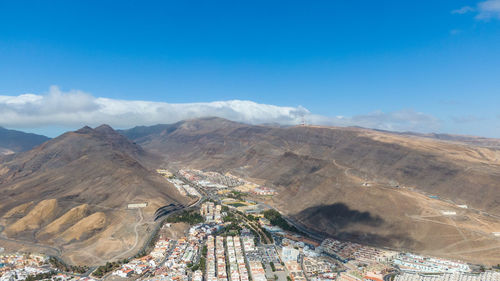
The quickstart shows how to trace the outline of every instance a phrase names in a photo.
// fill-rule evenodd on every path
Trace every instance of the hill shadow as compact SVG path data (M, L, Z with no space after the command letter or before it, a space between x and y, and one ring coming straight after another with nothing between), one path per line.
M362 224L375 227L380 226L384 223L384 220L378 216L374 216L369 212L362 212L354 209L350 209L345 203L336 203L329 205L320 205L307 208L294 216L299 217L303 220L309 222L312 224L317 224L321 222L327 222L338 231L346 227L351 224Z
M386 235L381 235L368 229L365 231L347 229L347 227L354 224L377 228L388 227L387 223L380 217L369 212L364 212L354 209L349 208L345 203L336 203L329 205L320 205L308 208L292 216L305 223L307 227L311 227L316 233L320 234L324 237L330 237L338 239L366 244L376 246L388 246L399 245L399 247L408 248L415 247L418 243L406 235L401 233Z

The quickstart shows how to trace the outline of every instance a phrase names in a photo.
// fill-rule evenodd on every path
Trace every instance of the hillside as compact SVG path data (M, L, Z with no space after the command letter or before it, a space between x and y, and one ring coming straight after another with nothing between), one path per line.
M12 130L7 129L0 127L0 155L5 154L10 154L29 150L42 143L50 139L44 136L30 133L25 133L20 131Z
M0 237L7 246L31 249L37 247L44 249L50 254L60 254L69 262L79 264L87 263L94 264L109 260L126 257L138 250L147 238L146 230L153 227L153 214L159 207L174 202L187 203L188 199L183 197L167 182L147 166L155 167L154 158L139 146L134 144L108 126L104 125L94 129L86 127L74 132L69 132L46 142L32 150L0 158L0 198L9 198L0 202L0 222L5 228ZM147 202L148 206L141 210L127 210L127 203ZM22 241L31 241L30 245Z
M403 248L425 253L462 259L475 262L494 263L500 260L500 240L491 233L500 231L500 192L498 184L500 180L500 152L498 148L475 145L469 139L440 140L432 137L376 131L367 129L309 126L283 127L245 125L218 118L205 118L180 122L172 125L137 128L121 132L144 148L164 157L165 165L227 171L276 187L280 191L269 203L304 225L331 236L399 249ZM456 216L444 216L442 211L456 211ZM468 209L457 207L466 204Z

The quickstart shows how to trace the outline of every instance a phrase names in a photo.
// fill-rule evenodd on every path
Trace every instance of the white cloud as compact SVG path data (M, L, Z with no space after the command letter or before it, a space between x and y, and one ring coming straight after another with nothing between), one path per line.
M294 107L288 107L257 103L250 101L235 100L200 103L184 103L176 104L161 102L119 100L99 97L95 97L85 92L74 90L67 92L62 92L57 86L52 86L47 94L42 95L32 94L24 94L16 96L0 96L0 126L19 128L39 128L52 126L77 128L86 125L95 126L105 123L118 128L127 128L139 125L150 125L171 123L186 119L211 116L221 117L236 121L254 124L265 123L277 123L287 125L300 124L304 119L307 123L319 125L350 126L359 126L387 130L429 132L437 129L440 121L431 116L411 110L405 110L387 113L378 112L350 117L341 116L329 117L313 114L308 110L300 106Z
M478 3L476 7L465 6L455 10L451 11L452 14L465 14L471 12L476 12L476 19L483 20L489 20L493 18L500 19L500 0L487 0Z
M403 110L385 113L381 111L378 111L363 115L358 115L351 117L336 117L335 119L325 120L321 123L327 124L345 126L356 126L392 131L402 131L425 132L433 132L438 130L440 126L440 120L430 115L408 109L409 110Z
M480 2L477 7L478 13L476 17L477 18L483 20L488 20L492 18L500 19L500 0L487 0L489 1Z
M473 12L474 10L475 9L469 6L464 6L464 7L454 10L451 11L452 14L465 14L469 12Z

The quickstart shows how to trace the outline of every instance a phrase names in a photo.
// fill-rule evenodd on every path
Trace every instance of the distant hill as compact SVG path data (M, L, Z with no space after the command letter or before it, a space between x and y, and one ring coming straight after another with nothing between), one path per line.
M94 129L86 127L76 131L66 133L31 150L0 158L0 197L4 199L0 203L0 222L5 228L2 234L16 241L28 240L43 246L49 254L59 251L67 262L95 264L119 258L125 258L137 252L147 238L153 226L153 215L157 208L172 203L187 203L189 199L180 195L175 188L153 171L155 158L107 125L103 125ZM148 206L142 210L127 210L127 204L147 202Z
M480 137L476 136L463 135L445 134L432 133L426 134L417 133L409 132L402 133L396 133L402 135L415 136L435 139L448 141L457 142L473 145L499 149L500 147L500 139Z
M49 140L50 138L40 135L13 130L6 129L0 126L0 154L8 154L20 152L29 150L42 143Z
M405 249L476 262L497 263L500 258L500 253L494 247L500 247L500 242L491 234L500 230L500 149L493 147L478 146L467 139L438 140L434 137L376 131L367 129L315 126L276 127L247 125L218 118L203 118L179 122L175 124L135 128L121 132L146 150L164 157L165 164L175 168L188 167L234 173L275 187L280 193L268 202L304 225L330 236L399 249ZM445 210L456 210L457 216L448 218L442 215ZM462 209L456 205L467 205L468 209Z

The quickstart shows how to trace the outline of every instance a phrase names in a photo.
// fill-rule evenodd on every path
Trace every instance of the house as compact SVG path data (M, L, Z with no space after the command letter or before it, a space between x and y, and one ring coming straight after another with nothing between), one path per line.
M116 272L118 276L125 278L129 277L135 272L131 269L121 269Z

